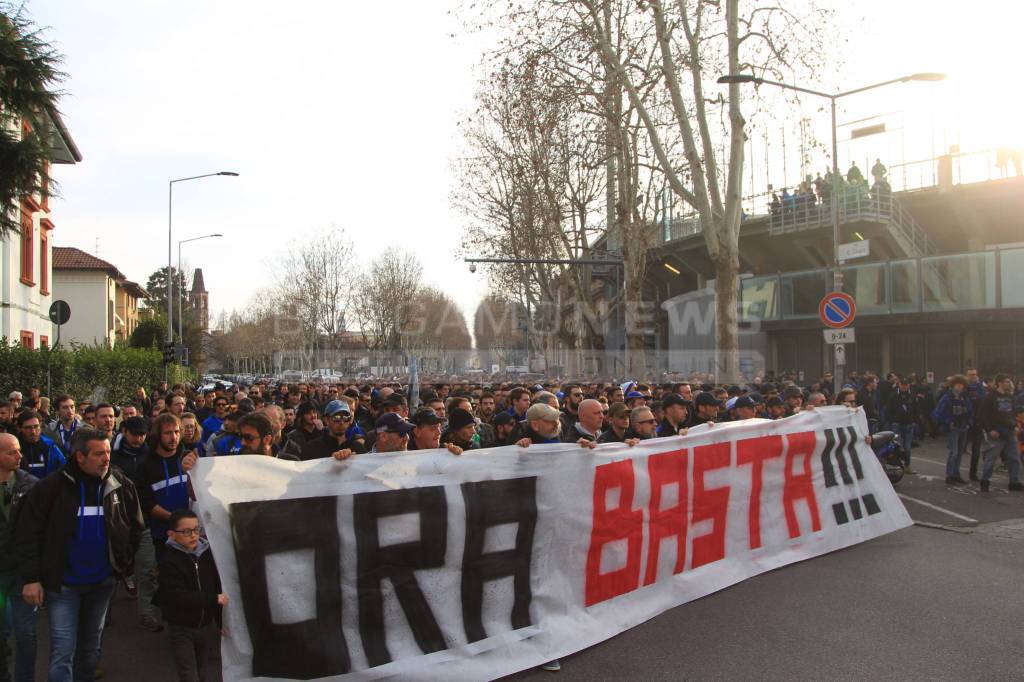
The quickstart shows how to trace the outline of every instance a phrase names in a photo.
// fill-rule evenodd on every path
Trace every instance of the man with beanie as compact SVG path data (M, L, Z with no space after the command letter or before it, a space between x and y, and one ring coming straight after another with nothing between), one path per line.
M445 445L452 444L464 451L479 448L478 436L476 434L476 419L471 412L462 408L454 408L448 415L448 428L441 436L440 443Z

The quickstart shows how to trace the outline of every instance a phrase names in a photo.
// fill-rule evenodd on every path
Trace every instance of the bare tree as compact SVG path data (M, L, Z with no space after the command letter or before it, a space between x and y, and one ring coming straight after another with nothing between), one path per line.
M719 75L737 75L747 70L781 79L798 70L813 70L821 53L821 31L815 30L827 15L812 3L803 17L776 3L733 0L644 0L632 4L632 24L643 32L653 27L659 59L655 65L640 60L631 46L647 36L637 35L624 42L613 41L609 6L623 7L617 0L573 0L555 3L564 9L573 6L606 65L640 116L658 164L674 194L699 215L708 254L716 272L716 330L719 372L730 381L738 376L738 324L737 313L740 227L745 134L740 85L730 83L726 99L713 83ZM653 75L668 92L668 104L648 101L643 89ZM683 157L677 160L669 148L673 138L683 146Z
M474 315L474 328L475 344L477 351L483 355L485 364L495 364L504 365L510 363L512 354L523 349L525 339L523 325L520 321L525 319L525 310L522 305L498 294L490 294L479 303Z
M430 286L421 286L410 302L410 313L402 334L402 344L404 352L420 356L422 369L447 370L457 371L464 366L472 347L472 342L465 317L454 300L442 291ZM428 360L433 360L435 366L431 368L425 365Z
M419 292L422 275L422 266L415 256L396 248L389 248L377 257L354 284L351 311L360 331L365 347L371 351L398 352L402 350L402 331L408 327L412 311L411 303Z
M520 275L549 302L563 299L559 286L575 305L559 316L557 332L591 348L602 348L613 302L624 310L626 349L625 366L613 368L634 376L645 374L646 297L643 287L648 252L659 205L657 194L663 184L637 108L622 93L622 84L589 35L589 25L565 7L561 0L536 0L489 7L502 13L502 23L510 26L507 37L493 53L496 62L466 134L473 157L463 176L473 207L491 217L491 232L470 229L470 244L479 251L529 258L589 258L599 230L606 233L604 247L621 253L624 266L623 290L615 291L611 302L594 290L590 268L573 266L545 269L505 268L495 284L500 285ZM607 5L606 40L627 47L635 62L654 64L657 52L654 40L635 40L636 24L630 4L624 1ZM637 86L641 98L652 106L659 82L653 75ZM566 248L548 257L545 247L561 242ZM528 250L526 257L515 254L517 246Z

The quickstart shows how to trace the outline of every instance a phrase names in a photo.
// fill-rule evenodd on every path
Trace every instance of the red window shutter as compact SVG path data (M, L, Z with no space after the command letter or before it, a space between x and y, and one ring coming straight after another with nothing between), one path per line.
M21 266L20 281L29 286L34 286L35 282L34 277L34 244L35 238L33 221L31 212L27 206L23 204L21 208Z

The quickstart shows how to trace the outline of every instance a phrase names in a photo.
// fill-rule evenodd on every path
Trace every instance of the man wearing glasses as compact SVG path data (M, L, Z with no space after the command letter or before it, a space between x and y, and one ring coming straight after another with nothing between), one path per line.
M337 451L348 450L353 454L362 454L365 450L365 442L364 438L349 437L350 430L353 425L353 415L350 407L346 401L338 400L332 400L325 408L325 431L320 437L309 442L302 450L301 459L307 460L332 457Z
M562 431L563 434L570 432L579 419L579 407L584 398L582 388L576 384L569 384L565 387L564 396L564 406L561 417Z
M40 415L33 411L24 411L17 417L18 438L22 455L21 468L39 479L43 478L61 468L66 463L63 453L53 440L42 435L41 426L42 421Z
M656 434L657 422L650 408L644 406L633 408L630 412L630 429L627 433L627 438L636 438L642 440L654 438Z

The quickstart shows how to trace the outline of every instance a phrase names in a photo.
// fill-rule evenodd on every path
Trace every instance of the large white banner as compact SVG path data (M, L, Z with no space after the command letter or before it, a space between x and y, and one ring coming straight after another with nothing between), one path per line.
M864 413L835 406L776 421L753 420L694 429L685 437L650 440L633 448L613 443L587 451L575 445L504 447L453 456L443 450L396 455L362 455L341 463L331 460L294 463L254 455L201 459L192 474L194 489L228 597L222 650L224 677L228 682L255 678L365 680L387 677L430 680L481 680L502 676L589 647L670 609L768 570L843 548L912 524L865 439Z

